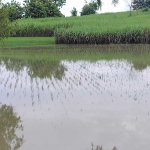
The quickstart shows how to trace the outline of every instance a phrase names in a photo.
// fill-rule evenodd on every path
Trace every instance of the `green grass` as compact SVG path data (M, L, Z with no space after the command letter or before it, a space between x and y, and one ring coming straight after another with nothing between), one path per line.
M141 10L137 11L139 12L132 12L132 16L130 18L129 16L129 12L108 13L102 14L91 15L79 17L70 17L54 18L26 19L22 19L18 21L17 32L16 36L54 36L55 34L56 42L56 43L61 44L63 43L68 44L91 44L114 43L148 43L150 42L149 38L150 34L150 12L141 12Z
M49 46L54 44L55 42L55 41L54 37L11 37L9 38L4 40L3 43L0 43L0 48L7 48L22 47L32 47L45 46Z

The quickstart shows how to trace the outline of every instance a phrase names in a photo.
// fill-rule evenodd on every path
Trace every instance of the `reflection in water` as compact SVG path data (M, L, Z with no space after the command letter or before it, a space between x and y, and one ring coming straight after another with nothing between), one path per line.
M21 146L23 143L23 137L18 137L16 133L16 130L23 130L23 126L22 126L20 117L18 117L16 113L14 111L12 106L2 105L0 105L0 150L16 150L21 147Z
M51 78L53 77L57 79L61 80L64 75L64 73L66 69L59 61L50 61L52 62L46 61L29 61L21 60L10 59L6 59L2 60L0 64L4 64L7 70L12 71L16 71L14 72L18 73L24 69L25 68L25 66L28 71L29 76L31 76L31 78L35 78L38 77L42 79L45 78Z
M150 66L142 70L136 70L133 64L123 60L101 60L93 62L87 61L62 61L58 62L44 61L31 61L5 60L7 59L1 61L0 68L0 98L7 100L1 102L8 104L13 104L19 113L24 123L25 128L24 133L26 140L20 150L34 149L38 150L45 149L51 149L55 150L60 149L71 150L83 149L81 150L91 149L91 145L86 144L92 142L97 144L102 143L105 147L102 149L111 149L115 144L119 150L136 149L137 143L140 150L144 145L146 150L149 150L150 132L149 128L150 124L149 117L150 107L149 94L150 86L150 81L149 77L150 73ZM94 146L93 150L97 148Z
M133 67L136 71L137 70L141 71L147 68L150 64L146 64L145 62L133 62Z
M45 78L52 78L52 76L57 79L61 80L64 75L65 70L66 70L62 64L59 63L61 62L56 61L46 62L42 62L44 61L40 62L36 61L37 62L30 62L28 65L29 71L28 71L30 76L32 77L30 78L34 78L38 77L42 79Z

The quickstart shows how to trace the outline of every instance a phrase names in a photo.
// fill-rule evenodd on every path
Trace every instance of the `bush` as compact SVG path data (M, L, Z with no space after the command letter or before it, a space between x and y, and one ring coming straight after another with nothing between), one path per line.
M77 10L74 6L72 11L71 9L71 15L73 16L77 16Z
M96 2L91 2L93 3L86 4L84 5L81 12L80 11L81 16L85 15L96 14L97 9L98 11L98 6Z
M147 12L149 10L147 6L146 8L144 8L143 7L142 12Z

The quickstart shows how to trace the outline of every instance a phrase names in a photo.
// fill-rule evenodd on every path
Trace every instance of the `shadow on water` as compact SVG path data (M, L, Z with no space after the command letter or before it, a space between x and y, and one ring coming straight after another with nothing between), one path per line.
M21 71L26 67L26 68L28 71L28 75L32 78L40 77L38 78L42 79L47 78L51 78L53 77L59 80L63 79L62 78L65 74L65 72L66 68L58 61L29 61L13 59L3 59L0 63L0 64L4 64L7 70L12 71L16 72L14 73L19 73Z
M17 116L17 113L15 113L12 106L2 105L0 105L0 150L16 150L18 149L22 146L23 142L23 138L24 140L23 136L19 137L16 133L17 130L23 130L22 122L20 117Z

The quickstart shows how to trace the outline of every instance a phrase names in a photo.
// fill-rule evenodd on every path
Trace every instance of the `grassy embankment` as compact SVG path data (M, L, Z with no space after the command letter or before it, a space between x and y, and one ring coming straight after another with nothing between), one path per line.
M25 19L19 20L17 29L16 36L55 36L55 42L58 44L97 44L120 43L150 43L150 12L141 12L140 10L137 12L132 12L132 16L130 18L129 16L129 12L109 13L103 14L91 15L79 17L56 18L33 19Z
M54 18L29 19L24 19L18 20L18 24L16 28L16 35L12 36L18 37L17 39L13 38L9 38L7 41L6 39L4 47L11 47L34 46L40 46L38 45L46 46L54 44L54 43L59 44L101 44L118 43L116 44L125 43L150 43L150 12L143 12L139 11L137 12L132 12L132 16L129 18L129 12L110 13L91 15L79 17ZM40 38L28 38L30 37L42 37ZM19 38L20 37L27 37L25 38Z

